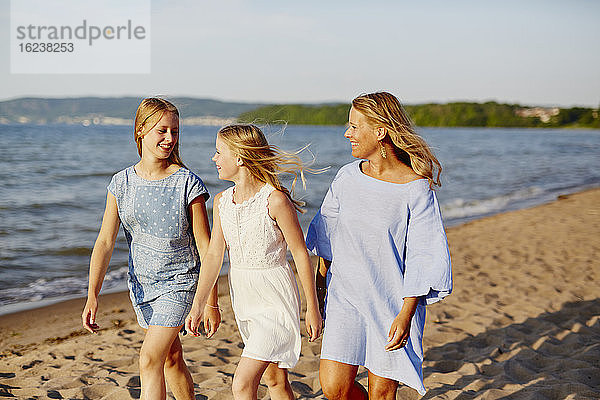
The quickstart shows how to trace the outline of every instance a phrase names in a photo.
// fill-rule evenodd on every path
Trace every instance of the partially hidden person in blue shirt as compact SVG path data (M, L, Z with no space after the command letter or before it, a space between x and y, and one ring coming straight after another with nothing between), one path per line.
M173 104L161 98L145 98L137 109L134 125L134 138L141 158L139 162L115 174L108 187L106 206L99 234L91 255L87 301L82 314L83 326L94 334L99 328L97 321L98 297L109 263L120 224L122 224L129 248L128 288L139 325L146 331L140 353L141 398L166 398L165 377L176 399L194 399L194 389L191 375L184 361L181 343L178 335L192 306L198 279L201 259L208 248L210 233L205 202L210 195L201 179L185 167L179 155L179 112ZM204 309L204 325L208 338L215 333L222 319L217 302L217 290L214 286Z
M417 390L421 395L425 394L422 369L423 353L422 341L426 305L439 301L452 291L452 277L449 252L439 206L433 187L440 185L441 166L424 139L417 134L407 114L396 97L386 91L358 96L353 100L347 129L344 135L350 141L352 156L359 159L339 169L317 214L311 222L307 235L307 247L320 257L317 275L317 286L320 299L324 301L325 326L322 344L320 366L320 381L324 395L331 399L394 399L400 382ZM368 369L368 393L355 379L359 365Z

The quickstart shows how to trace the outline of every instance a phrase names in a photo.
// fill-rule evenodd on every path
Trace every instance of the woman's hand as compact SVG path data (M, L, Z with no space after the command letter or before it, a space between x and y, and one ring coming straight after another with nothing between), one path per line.
M316 307L308 307L305 317L306 328L309 336L309 342L313 342L321 335L323 324L323 320L321 315Z
M412 318L414 315L419 301L419 297L405 297L402 308L392 323L388 336L388 343L385 347L385 351L391 351L399 349L403 347L408 343L410 332L410 327Z
M82 313L82 320L84 328L90 332L95 334L99 330L99 326L95 322L98 305L97 297L92 297L88 296L87 300Z
M385 348L386 351L391 351L396 350L403 347L407 344L409 338L410 330L410 325L412 317L411 315L407 315L401 311L396 317L392 323L388 336L388 343Z
M199 330L203 315L202 309L194 303L190 312L186 318L185 323L185 327L187 331L191 334L196 337L200 336Z
M221 322L221 315L220 310L218 306L213 306L206 304L204 308L203 318L203 322L205 333L207 338L211 338L216 332Z

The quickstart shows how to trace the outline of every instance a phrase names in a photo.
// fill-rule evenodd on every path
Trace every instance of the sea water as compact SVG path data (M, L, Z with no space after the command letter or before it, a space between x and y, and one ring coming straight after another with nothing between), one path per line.
M0 138L4 146L0 163L0 314L43 304L60 299L85 296L90 253L100 226L106 199L106 187L114 173L139 161L131 126L20 125L0 125ZM442 187L437 192L447 227L480 217L551 201L561 194L566 194L600 185L600 130L500 129L473 128L419 128L420 132L430 144L443 166ZM308 174L306 190L299 182L296 186L296 195L306 202L306 213L298 215L304 231L316 212L337 170L352 159L349 142L343 137L344 126L266 126L265 130L270 142L291 151L310 145L301 157L316 169L327 168L325 172L315 175ZM216 126L182 126L180 139L181 155L187 166L203 179L213 196L232 184L218 180L213 161ZM126 289L128 245L120 231L103 288L104 292ZM365 207L385 207L385 204L365 204ZM212 215L212 197L207 209Z

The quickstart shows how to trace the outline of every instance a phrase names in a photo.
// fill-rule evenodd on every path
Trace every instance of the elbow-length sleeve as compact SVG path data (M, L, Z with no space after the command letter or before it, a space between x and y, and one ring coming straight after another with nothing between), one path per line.
M331 240L334 233L339 210L339 206L336 189L338 177L336 176L329 188L324 199L321 207L311 222L306 237L306 244L308 249L320 257L330 261L332 260Z
M444 229L439 205L434 190L428 189L410 195L408 225L406 236L406 248L403 297L417 297L424 296L427 304L435 303L450 294L452 290L452 276L450 258L446 235Z

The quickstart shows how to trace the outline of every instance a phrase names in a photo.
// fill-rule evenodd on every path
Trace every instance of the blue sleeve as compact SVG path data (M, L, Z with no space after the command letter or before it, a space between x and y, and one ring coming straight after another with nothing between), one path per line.
M336 177L330 186L320 209L311 222L307 233L306 242L307 248L318 256L331 261L332 259L331 240L335 231L339 209L339 204L336 189L338 177Z
M452 276L450 258L446 235L444 229L439 205L434 191L427 188L411 195L406 243L406 250L404 280L404 290L403 297L417 297L424 296L427 304L435 303L451 293L452 289Z
M186 193L186 200L188 205L199 196L203 196L206 202L210 196L208 191L202 180L198 176L191 172L190 173L187 184Z
M116 182L116 175L113 175L107 187L107 190L116 197L117 197L116 191L117 193Z

